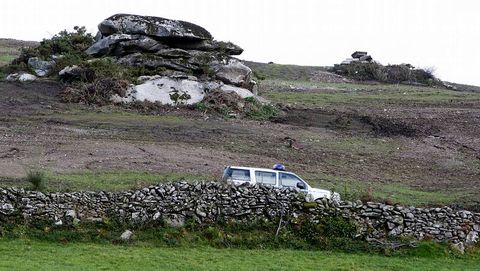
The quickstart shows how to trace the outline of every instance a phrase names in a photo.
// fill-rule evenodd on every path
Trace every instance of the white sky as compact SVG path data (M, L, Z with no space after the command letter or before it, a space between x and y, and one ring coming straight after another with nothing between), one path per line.
M323 0L244 0L238 1L216 0L137 0L133 1L109 0L43 0L39 1L15 0L2 0L0 12L0 37L28 40L39 40L50 37L64 29L71 30L74 25L86 26L90 32L97 33L96 24L115 13L127 13L156 16L193 22L207 29L218 40L231 41L241 46L246 51L239 57L248 60L289 64L329 66L340 62L356 50L366 50L378 61L384 64L410 63L417 67L434 67L436 75L445 80L461 83L480 85L480 1L470 0Z

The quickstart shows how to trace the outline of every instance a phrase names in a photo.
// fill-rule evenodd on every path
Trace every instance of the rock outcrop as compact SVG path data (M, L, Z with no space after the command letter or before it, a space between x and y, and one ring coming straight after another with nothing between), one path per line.
M142 83L129 88L124 97L115 96L112 101L119 102L143 101L158 102L165 104L194 104L200 102L203 95L214 88L231 92L241 93L240 97L249 97L254 95L250 92L256 83L252 81L252 70L237 59L231 56L241 54L243 50L238 46L230 42L216 41L206 29L192 23L156 17L125 14L118 14L110 17L101 22L98 27L99 31L96 37L96 42L84 52L96 58L107 57L113 57L116 63L148 70L155 70L164 69L174 71L177 76L168 78L163 73L151 80L141 79ZM70 75L64 71L63 75Z
M174 75L168 76L144 76L137 78L140 84L130 86L127 90L124 96L113 95L112 100L117 103L127 103L139 101L158 102L167 105L191 105L202 101L207 93L214 90L220 90L226 93L234 93L243 98L251 97L255 96L249 90L242 88L223 84L222 82L202 81L194 76Z
M204 40L210 40L214 38L212 36L208 31L201 27L192 23L176 20L172 20L158 17L133 15L129 14L116 14L106 19L100 23L98 27L101 34L107 36L114 34L139 34L165 40L191 40L195 41Z
M41 60L40 58L36 57L32 57L28 59L28 66L35 72L37 76L43 77L47 76L51 74L53 69L55 66L55 61L52 60L50 61Z
M360 63L369 63L373 61L373 59L367 52L361 51L355 51L355 52L351 54L351 57L353 58L348 58L341 62L341 65L346 65L357 62Z

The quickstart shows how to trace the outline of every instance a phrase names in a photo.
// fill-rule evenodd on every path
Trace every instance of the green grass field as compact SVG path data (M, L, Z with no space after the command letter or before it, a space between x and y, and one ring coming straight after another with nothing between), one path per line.
M469 102L476 102L480 101L480 93L463 92L459 92L443 89L436 89L419 87L415 88L402 86L397 88L391 88L395 85L384 85L389 87L384 89L377 87L376 89L362 88L356 89L346 93L325 93L303 92L270 91L264 93L264 96L273 101L310 106L341 105L369 105L373 106L377 105L392 104L396 105L407 104L425 105L430 104L448 105L453 104L465 104Z
M0 270L7 270L233 270L237 271L246 270L410 270L480 270L480 258L478 254L459 257L450 256L442 257L383 256L358 253L349 253L322 251L270 250L219 249L208 247L194 247L190 248L178 247L157 247L146 245L121 245L82 243L58 243L24 240L0 240Z
M133 189L139 189L151 185L168 182L179 181L207 180L212 178L207 176L195 175L184 173L164 173L141 171L82 171L65 174L57 174L46 172L44 178L45 191L97 191L101 190L112 191L119 191ZM0 178L0 185L5 187L10 186L29 188L31 187L30 183L24 178Z
M16 48L2 44L1 38L0 40L0 66L6 65L8 64L19 55L19 50Z
M0 54L0 66L9 64L12 60L16 58L17 56L13 54Z
M258 79L294 80L308 80L314 72L319 71L324 71L328 69L328 67L310 66L289 65L281 64L269 64L253 62L246 61L246 65L254 70L254 76Z
M307 181L310 177L313 181L309 182L312 186L326 188L338 192L342 195L342 199L354 201L359 199L366 200L366 198L370 198L375 201L387 201L396 204L419 206L427 206L448 205L458 203L464 203L466 197L476 197L464 192L448 191L450 192L436 191L424 191L401 184L389 184L379 185L372 182L363 182L356 180L352 180L326 175L317 175L313 177L306 175Z

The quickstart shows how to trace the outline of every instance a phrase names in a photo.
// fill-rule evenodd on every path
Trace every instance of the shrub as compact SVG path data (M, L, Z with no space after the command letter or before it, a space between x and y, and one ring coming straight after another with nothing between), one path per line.
M305 216L301 216L291 227L290 231L292 231L295 236L302 239L312 247L324 249L340 249L350 251L368 251L372 249L366 242L360 239L356 238L357 229L354 223L350 220L339 215L331 214L332 215L319 217L313 220Z
M255 120L268 120L278 115L280 111L278 108L270 104L263 104L256 100L256 98L252 97L247 97L249 98L245 98L245 113L248 118Z
M413 72L412 76L415 82L418 82L426 84L431 84L435 82L436 80L435 76L433 74L433 69L431 68L429 69L419 69L413 70Z
M297 222L295 228L298 235L308 240L317 241L315 238L320 236L325 237L334 237L351 238L353 239L356 233L356 227L351 220L344 218L339 215L332 215L330 216L325 216L312 220L305 216L301 217Z
M90 104L105 105L111 103L111 98L113 94L117 94L124 98L129 82L125 80L115 78L115 77L110 78L104 77L106 78L99 78L90 83L80 83L73 87L68 87L62 92L61 97L62 101L72 103L79 103Z
M376 81L390 83L400 83L404 82L425 84L432 85L436 80L431 69L414 69L414 67L408 64L394 65L390 65L384 66L376 62L365 63L363 62L353 62L346 65L336 65L333 70L336 73L341 74L356 80L363 81L375 80Z
M213 90L208 92L203 99L197 108L203 111L209 110L209 111L217 113L221 115L226 116L232 113L242 113L244 106L244 102L241 97L234 93L226 93L220 90Z
M364 81L371 80L377 80L380 74L383 74L382 70L382 66L378 63L374 62L369 63L353 62L351 64L345 65L340 65L341 72L348 77L350 77L356 80Z
M21 55L26 56L36 56L41 57L45 59L50 59L52 55L71 55L78 56L86 58L88 56L83 52L93 44L94 40L93 36L89 33L86 32L86 28L83 26L81 27L75 26L73 32L69 32L66 30L64 30L55 35L50 39L44 39L37 48L33 48L22 49Z
M56 61L56 65L54 71L55 74L66 66L79 65L85 60L89 58L89 57L84 51L93 44L94 40L93 36L89 33L86 32L86 28L82 26L82 27L75 26L72 32L68 32L67 30L63 30L49 39L44 39L39 46L32 48L29 47L21 49L20 56L12 62L10 69L14 69L14 71L23 70L27 70L26 64L27 64L29 58L34 57L38 57L44 60L51 60L53 56L61 56Z
M37 170L32 170L27 173L26 181L30 183L32 185L32 189L35 190L40 191L44 189L45 187L45 174L43 171Z
M2 78L7 75L13 73L21 71L29 70L27 64L22 62L23 63L11 64L6 66L0 67L0 73L1 73L5 76L2 76ZM16 60L12 61L15 62L15 61Z
M386 81L392 83L399 83L405 81L412 81L412 71L408 66L404 65L389 65L385 67L386 76Z
M183 105L186 104L189 99L191 99L191 95L183 91L178 90L172 87L172 89L173 89L169 95L171 100L173 101L175 106L179 105Z

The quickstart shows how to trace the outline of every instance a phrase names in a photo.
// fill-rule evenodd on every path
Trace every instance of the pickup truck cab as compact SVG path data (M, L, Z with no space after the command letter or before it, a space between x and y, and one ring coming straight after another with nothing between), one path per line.
M279 188L296 188L306 194L306 201L314 201L320 198L326 198L335 201L340 201L340 194L323 189L313 188L310 185L297 175L291 172L280 170L261 168L230 166L229 166L225 168L222 180L228 183L232 183L236 185L239 185L247 183L251 185L259 184Z

